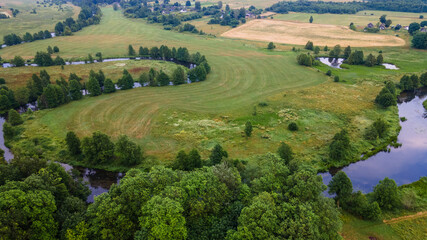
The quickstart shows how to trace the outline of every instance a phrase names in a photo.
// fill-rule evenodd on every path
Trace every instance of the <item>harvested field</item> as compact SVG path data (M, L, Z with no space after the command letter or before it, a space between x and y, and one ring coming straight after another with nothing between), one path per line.
M397 37L386 35L366 33L356 32L351 30L347 27L341 26L322 24L315 24L275 20L264 20L253 20L241 26L226 32L221 35L223 37L262 41L289 44L304 45L309 41L313 41L315 45L327 45L332 46L338 44L345 46L349 45L353 47L365 47L388 46L400 46L405 45L405 41L402 39Z

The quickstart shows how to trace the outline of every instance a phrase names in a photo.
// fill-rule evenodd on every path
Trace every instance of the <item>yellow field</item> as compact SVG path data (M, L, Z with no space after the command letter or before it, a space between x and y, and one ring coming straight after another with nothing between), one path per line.
M231 8L239 8L243 7L247 8L253 5L254 6L258 8L264 8L269 7L274 4L282 0L226 0L228 1L223 1L222 0L224 8L227 3ZM218 0L199 0L202 4L203 5L210 5L217 4ZM354 0L328 0L326 1L337 2L350 2ZM181 0L177 2L180 2L181 4L185 4L186 0ZM289 1L298 1L296 0L286 0ZM309 0L312 1L319 1L317 0Z
M345 46L349 45L353 47L365 47L388 46L401 46L405 45L405 41L400 38L388 35L366 33L356 32L351 30L347 27L341 26L322 24L315 24L275 20L271 20L264 19L260 20L253 20L241 26L226 32L220 35L224 37L271 42L288 44L305 45L309 41L313 41L315 45L325 45L332 46L338 44Z

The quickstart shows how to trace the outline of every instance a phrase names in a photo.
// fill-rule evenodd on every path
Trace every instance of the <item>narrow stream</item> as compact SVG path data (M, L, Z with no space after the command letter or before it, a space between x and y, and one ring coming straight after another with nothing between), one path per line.
M359 161L341 169L331 169L330 172L320 174L323 178L324 184L328 184L331 179L333 174L340 170L345 171L352 181L354 190L360 190L365 193L372 191L374 186L381 180L387 177L394 179L398 185L407 184L416 181L421 177L427 175L427 114L422 105L422 102L427 99L427 88L414 94L405 93L399 96L399 117L404 117L408 120L401 123L402 128L398 137L398 142L403 145L398 148L392 148L390 152L381 152L363 161ZM118 184L124 174L97 169L86 168L82 167L74 167L63 163L59 163L68 171L74 169L78 170L92 192L86 201L93 202L95 196L108 191L112 184ZM9 161L13 159L13 155L9 149L4 145L3 131L4 118L0 118L0 148L5 151L5 159Z

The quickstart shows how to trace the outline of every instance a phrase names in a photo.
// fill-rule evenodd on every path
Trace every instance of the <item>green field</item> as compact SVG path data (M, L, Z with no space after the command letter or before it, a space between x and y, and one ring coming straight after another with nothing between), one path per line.
M215 143L221 143L234 159L276 150L281 140L289 143L295 150L300 160L311 162L317 166L322 166L321 160L327 153L327 145L334 134L342 128L348 128L354 142L355 151L360 153L374 147L362 139L364 129L382 113L392 124L391 135L397 134L397 107L382 111L373 104L373 100L386 79L397 81L404 72L421 72L427 62L424 52L401 48L364 49L374 53L383 49L385 60L401 67L399 71L386 70L380 67L370 68L356 65L349 70L333 70L334 74L339 75L345 84L332 83L332 79L324 75L328 67L308 68L297 65L295 59L298 53L290 51L267 51L264 43L180 33L162 30L160 25L148 24L142 19L129 19L109 8L103 8L104 15L101 24L88 27L70 37L61 37L15 46L0 50L0 54L5 58L21 55L31 59L37 51L44 50L48 46L59 46L62 58L82 57L102 51L104 58L126 55L128 45L151 47L163 44L172 47L186 46L190 52L199 51L206 56L213 69L205 82L187 85L155 88L140 88L73 102L55 109L37 112L34 120L29 120L25 125L31 135L48 136L55 143L62 142L67 130L76 131L79 136L86 136L98 129L116 138L119 134L126 134L143 146L147 154L163 161L170 161L179 149L199 148L205 158ZM246 121L251 121L255 127L253 135L249 140L241 134ZM297 132L287 131L287 124L291 121L297 121L301 130ZM78 74L88 71L91 65L86 65L81 71L77 66L75 70ZM46 71L59 74L59 67L48 67ZM9 86L20 85L11 80L6 79ZM280 45L279 49L289 49L293 46ZM269 106L263 107L257 105L265 101ZM1 70L0 75L5 74L11 70ZM67 65L65 71L71 71ZM133 67L138 68L137 61ZM94 69L100 67L95 64Z
M4 36L8 34L13 33L20 35L20 36L28 32L32 34L39 31L44 30L54 31L54 27L57 22L62 21L69 17L73 17L76 19L79 12L80 12L80 8L70 4L62 5L62 10L59 10L57 5L48 6L38 5L36 0L0 0L1 12L7 9L12 8L18 9L20 12L16 17L12 17L8 19L0 19L0 41L2 41ZM33 14L29 13L34 9L36 10L37 14Z
M357 26L364 27L370 23L376 24L379 20L380 16L387 15L387 19L392 19L392 25L400 24L403 26L407 26L413 22L420 22L423 20L419 18L420 14L418 13L393 12L389 11L373 11L367 10L365 11L361 11L356 14L326 14L304 13L300 13L278 14L274 15L274 19L287 20L303 22L308 22L310 17L313 16L313 23L322 24L327 24L347 26L352 22Z

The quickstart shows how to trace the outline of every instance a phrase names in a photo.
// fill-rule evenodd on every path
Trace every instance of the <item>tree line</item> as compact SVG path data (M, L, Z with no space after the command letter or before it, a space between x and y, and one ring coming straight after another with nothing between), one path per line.
M325 2L321 1L317 2L309 1L298 1L294 2L286 1L279 2L274 4L270 7L266 8L267 11L271 11L279 13L298 12L315 13L324 14L322 13L343 14L354 14L360 11L365 10L397 11L402 12L427 12L427 3L422 0L417 0L409 2L402 0L369 0L371 1L357 2Z
M66 35L70 35L74 32L78 31L87 26L95 24L99 24L102 14L100 8L96 5L92 4L88 5L84 4L85 5L77 5L82 7L77 20L75 20L71 17L62 22L58 22L55 26L55 32L56 36ZM47 39L52 37L51 33L47 30L41 31L32 34L28 32L21 37L13 33L4 36L3 39L5 45L10 46L20 44L23 42L34 42L32 41Z

